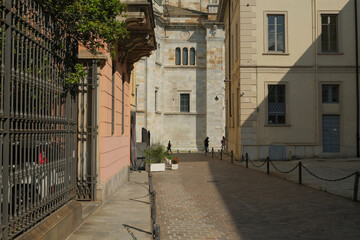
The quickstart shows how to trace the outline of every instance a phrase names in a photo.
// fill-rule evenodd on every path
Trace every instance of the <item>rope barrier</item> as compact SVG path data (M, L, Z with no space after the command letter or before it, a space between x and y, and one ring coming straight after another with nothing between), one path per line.
M302 167L311 175L316 178L321 180L326 181L332 182L341 181L349 178L355 175L358 172L355 172L345 177L340 178L336 179L326 179L318 176L313 173L307 168L303 165Z
M285 174L290 173L296 169L299 165L298 163L295 167L288 171L283 171L277 168L272 162L271 160L270 163L278 172L283 173Z

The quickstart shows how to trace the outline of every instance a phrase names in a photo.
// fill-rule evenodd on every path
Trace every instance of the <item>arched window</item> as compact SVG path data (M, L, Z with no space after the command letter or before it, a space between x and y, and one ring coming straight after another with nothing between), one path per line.
M175 53L175 63L176 65L180 65L181 63L181 52L180 48L176 48Z
M187 48L183 48L183 65L188 65L188 49Z
M196 49L192 48L190 50L190 65L195 65L195 50Z

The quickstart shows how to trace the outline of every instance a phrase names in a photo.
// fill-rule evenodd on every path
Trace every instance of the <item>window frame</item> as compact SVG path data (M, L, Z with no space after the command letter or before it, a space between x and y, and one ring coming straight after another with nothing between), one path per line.
M290 122L289 115L290 117L288 106L289 97L288 84L287 82L266 82L265 85L265 93L266 105L265 125L268 126L290 126ZM271 123L269 121L269 86L284 86L284 95L285 101L284 100L285 107L284 105L285 112L284 116L285 120L284 123L277 123L279 122Z
M340 38L339 19L340 21L339 12L337 11L320 11L319 14L319 27L318 25L319 33L319 53L326 54L335 54L340 53ZM323 34L322 27L323 26L322 22L322 18L323 16L327 16L328 17L332 16L336 16L336 50L330 50L331 46L330 48L331 41L328 39L328 48L327 50L323 50L322 39ZM330 27L328 30L328 36L329 38L330 31Z
M179 94L179 109L180 113L190 113L190 93L182 92L180 93ZM188 97L188 111L182 111L182 95L187 95Z
M182 64L182 59L181 54L182 52L180 47L176 47L175 50L175 65L182 65L181 62Z
M182 50L182 65L186 66L189 65L189 51L187 47L184 47Z
M289 55L289 50L288 31L289 27L288 26L288 12L286 11L264 11L264 18L263 16L264 22L264 34L263 32L264 38L263 42L264 44L264 54L273 55ZM268 17L269 15L279 16L283 16L284 18L284 51L269 51L268 46L268 41L269 30Z
M116 63L113 59L112 64L112 82L111 89L112 87L111 102L112 105L111 110L111 135L114 135L115 131L115 87L116 69Z
M336 83L321 83L321 103L324 104L340 104L340 84ZM324 101L324 95L323 97L324 91L324 87L327 86L327 90L329 90L330 87L332 87L336 86L337 88L337 101L333 101L332 98L330 102L329 100L333 95L333 88L331 88L331 93L329 97L329 91L327 94L327 101Z
M194 47L191 47L190 50L190 64L191 66L195 66L196 64L196 51ZM192 57L192 53L193 51L193 55ZM193 65L192 63L193 61Z

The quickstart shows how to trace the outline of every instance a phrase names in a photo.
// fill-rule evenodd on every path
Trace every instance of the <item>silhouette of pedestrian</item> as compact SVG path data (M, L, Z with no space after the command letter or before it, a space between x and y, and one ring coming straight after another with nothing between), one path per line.
M225 150L226 144L226 140L224 136L223 135L221 142L221 147L224 152Z
M167 146L167 152L171 152L172 155L172 151L171 149L172 143L171 145L170 139Z
M209 137L206 137L204 141L205 154L206 153L208 153L209 141Z

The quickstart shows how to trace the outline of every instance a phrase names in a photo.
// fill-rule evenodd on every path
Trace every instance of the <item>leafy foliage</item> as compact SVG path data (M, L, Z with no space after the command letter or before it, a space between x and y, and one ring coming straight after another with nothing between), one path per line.
M126 9L126 5L121 3L120 0L35 0L41 5L44 10L52 16L53 22L61 23L60 24L65 32L82 44L92 52L96 52L101 48L107 47L111 54L111 58L115 57L115 43L118 41L123 39L129 35L124 21L120 21L121 17L125 17L124 12ZM79 80L86 75L84 68L81 64L76 64L78 59L74 58L67 61L67 65L69 65L72 70L65 79L64 92L69 92L74 96L77 92Z
M120 21L119 18L124 17L124 12L126 9L126 5L121 3L120 0L37 0L47 12L51 14L56 22L60 22L64 27L66 32L76 39L89 49L95 51L104 46L104 42L109 49L113 58L115 54L115 43L120 40L128 36L128 32L124 21Z
M78 90L78 84L82 78L83 79L86 75L86 73L82 64L75 64L73 72L70 72L66 78L65 79L65 83L64 88L65 92L69 91L73 97L77 92Z
M160 144L153 144L148 147L148 148L144 150L144 154L146 158L146 162L150 164L155 163L160 163L164 162L164 161L167 156L168 155L164 146Z

